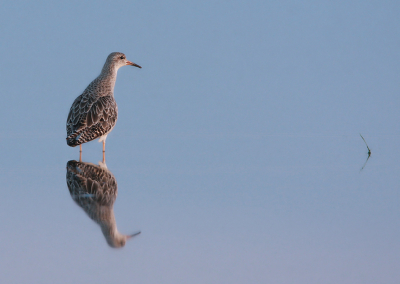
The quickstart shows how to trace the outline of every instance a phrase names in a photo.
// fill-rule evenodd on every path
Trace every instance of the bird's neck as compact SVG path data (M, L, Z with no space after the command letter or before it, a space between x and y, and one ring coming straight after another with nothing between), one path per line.
M104 66L101 73L98 77L99 80L103 82L103 86L109 88L110 88L111 93L113 93L117 76L117 73L118 69L113 66L108 65L104 65Z
M109 76L114 76L112 75L116 76L118 69L115 64L110 64L107 62L106 62L103 67L101 73L101 74Z

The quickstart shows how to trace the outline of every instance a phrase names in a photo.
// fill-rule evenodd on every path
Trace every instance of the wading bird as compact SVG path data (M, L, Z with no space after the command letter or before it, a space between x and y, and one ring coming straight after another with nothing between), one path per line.
M76 98L72 105L66 122L67 138L67 144L72 147L80 145L80 161L82 152L82 144L93 140L100 137L99 142L103 142L103 161L105 156L105 143L107 136L112 130L117 122L118 110L116 102L114 98L114 88L118 69L123 66L129 65L141 68L141 66L127 60L125 54L118 52L113 52L108 56L99 76L91 82L81 95Z

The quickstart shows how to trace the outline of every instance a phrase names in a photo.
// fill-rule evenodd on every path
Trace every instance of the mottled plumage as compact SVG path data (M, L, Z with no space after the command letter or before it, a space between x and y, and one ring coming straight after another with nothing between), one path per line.
M116 123L118 116L118 110L116 102L114 98L114 88L118 69L123 66L130 65L141 68L140 66L127 60L124 54L119 52L114 52L108 56L100 75L90 83L81 95L77 97L71 106L66 125L67 135L67 145L74 147L90 141L100 137L99 141L104 143L108 133L112 130Z
M99 225L108 244L113 248L123 247L128 239L140 233L140 232L130 235L124 235L118 232L113 209L113 205L117 196L117 182L113 174L109 171L105 165L99 166L89 163L79 162L72 160L67 163L67 171L66 178L68 189L73 200L86 212L89 217Z

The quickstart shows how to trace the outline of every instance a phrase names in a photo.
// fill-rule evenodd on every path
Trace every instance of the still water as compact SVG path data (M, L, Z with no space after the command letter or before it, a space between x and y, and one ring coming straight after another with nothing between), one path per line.
M0 63L1 108L0 113L0 283L109 283L184 284L190 283L355 284L400 284L400 149L399 113L400 105L399 1L96 1L20 1L3 1L0 10ZM75 99L99 73L108 54L117 51L122 52L143 69L120 68L114 92L118 107L118 122L107 138L105 164L102 155L102 145L94 141L83 145L82 162L79 162L79 149L67 147L65 127L69 108ZM360 133L372 152L368 160L368 149Z
M219 133L187 134L143 133L128 137L117 133L109 135L105 165L102 161L101 144L94 142L84 144L82 162L78 162L79 149L65 146L61 137L42 136L25 141L16 133L12 143L8 143L1 174L2 194L0 210L2 218L1 251L0 261L3 283L96 283L110 281L152 283L264 283L270 281L277 283L394 283L399 277L400 252L399 207L399 152L397 148L398 135L364 136L372 152L367 164L368 150L358 133L327 135L308 134L270 135L259 133Z

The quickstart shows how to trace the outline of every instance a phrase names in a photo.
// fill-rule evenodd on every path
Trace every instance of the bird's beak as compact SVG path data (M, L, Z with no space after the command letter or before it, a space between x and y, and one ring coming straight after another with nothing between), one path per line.
M127 60L126 65L131 65L139 68L143 68L141 66L132 62L128 61Z
M137 232L131 235L128 235L127 238L128 239L132 238L140 234L142 232L138 231L140 232Z

